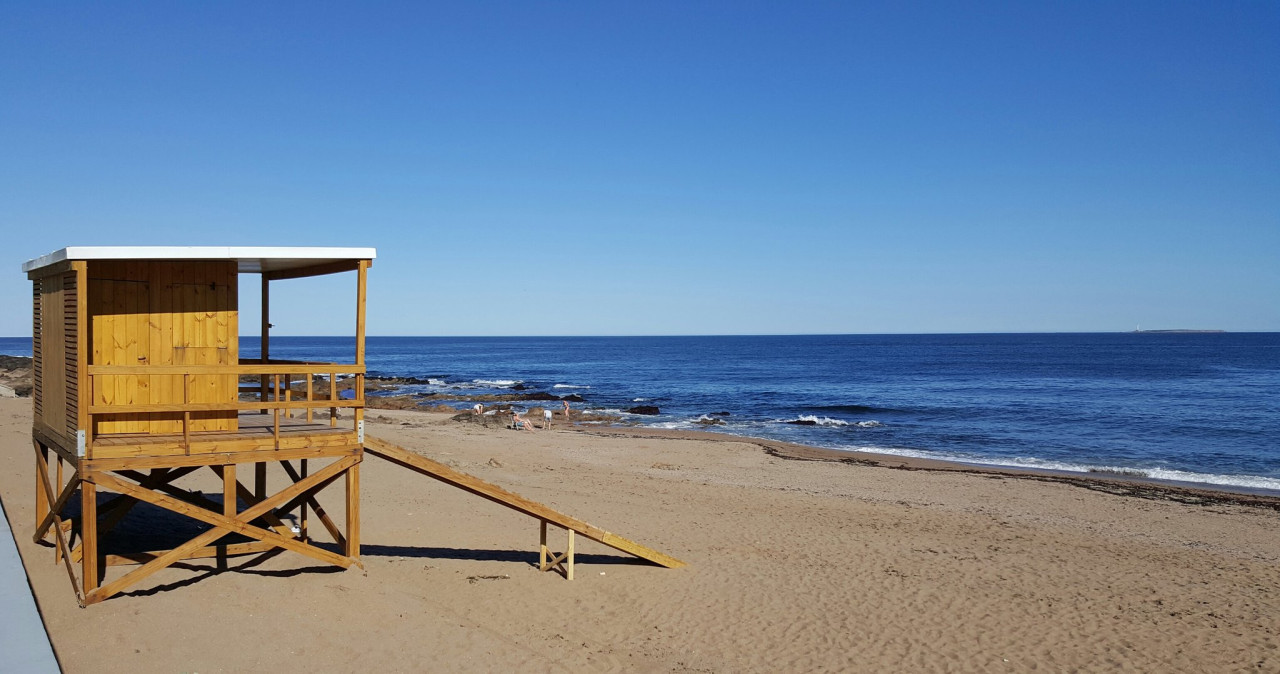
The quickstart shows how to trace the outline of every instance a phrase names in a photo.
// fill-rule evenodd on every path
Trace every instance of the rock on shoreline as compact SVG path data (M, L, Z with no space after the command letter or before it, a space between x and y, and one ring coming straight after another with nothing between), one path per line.
M33 389L33 359L29 357L6 355L0 355L0 396L7 397L29 397ZM12 391L12 396L6 395L6 391Z

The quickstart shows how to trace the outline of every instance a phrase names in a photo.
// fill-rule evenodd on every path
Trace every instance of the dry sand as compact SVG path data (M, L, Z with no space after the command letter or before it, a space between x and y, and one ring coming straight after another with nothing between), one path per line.
M1101 481L1067 480L911 464L908 471L866 461L789 460L789 453L824 459L828 454L701 434L672 437L611 428L524 433L452 422L447 415L373 410L368 431L689 562L682 570L661 569L579 537L576 580L536 571L538 528L534 520L369 456L362 471L364 571L323 569L294 554L234 558L227 572L206 560L172 567L105 603L81 610L51 549L31 543L33 496L29 400L0 400L0 490L58 657L68 672L109 671L708 671L1280 671L1280 538L1276 500L1227 498ZM341 488L332 488L321 501L340 515ZM219 491L211 472L205 490Z

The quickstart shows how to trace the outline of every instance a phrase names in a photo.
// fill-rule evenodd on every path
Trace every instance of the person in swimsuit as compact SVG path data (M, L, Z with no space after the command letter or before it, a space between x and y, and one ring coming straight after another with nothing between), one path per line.
M531 432L535 430L532 424L527 420L521 417L519 413L513 410L512 413L512 420L513 428L517 430L525 430Z

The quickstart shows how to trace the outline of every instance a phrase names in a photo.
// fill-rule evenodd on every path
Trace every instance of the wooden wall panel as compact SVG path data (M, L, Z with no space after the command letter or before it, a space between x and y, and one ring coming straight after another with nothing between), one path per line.
M238 280L235 262L95 261L89 267L92 362L96 364L131 365L238 364L238 328L235 286ZM184 377L180 375L123 375L100 377L95 396L101 403L132 404L184 402ZM116 415L99 423L97 433L175 433L181 431L181 413L155 413L140 415ZM189 402L233 402L238 395L235 375L201 375L192 378ZM235 430L235 411L193 413L191 431Z
M54 432L62 435L65 443L65 430L67 426L66 407L66 373L64 339L65 325L61 311L65 301L64 275L54 275L41 278L41 316L40 327L42 347L41 352L42 403L40 420Z

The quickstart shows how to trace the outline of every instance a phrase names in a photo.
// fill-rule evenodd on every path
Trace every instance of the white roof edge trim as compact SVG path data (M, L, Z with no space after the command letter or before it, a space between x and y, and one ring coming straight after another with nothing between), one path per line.
M240 272L259 272L264 268L294 268L327 261L376 259L376 248L332 247L223 247L201 246L81 246L64 248L23 263L21 270L25 273L68 260L147 259L192 260L237 260Z

